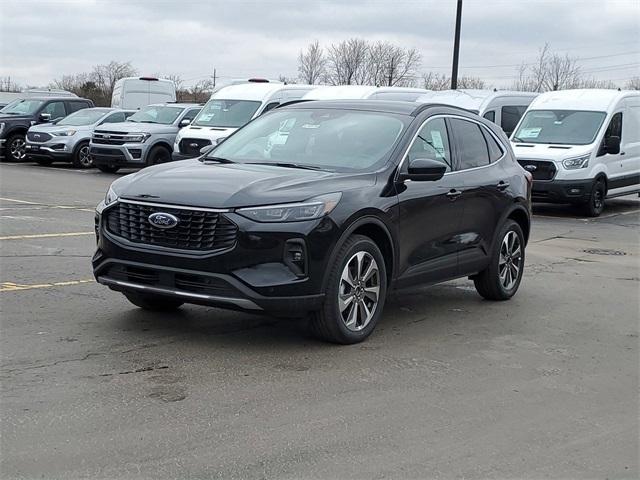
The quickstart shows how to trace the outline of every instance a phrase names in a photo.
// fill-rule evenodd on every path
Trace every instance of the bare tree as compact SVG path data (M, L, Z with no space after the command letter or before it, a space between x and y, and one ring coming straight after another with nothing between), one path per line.
M594 78L582 78L576 86L576 87L583 88L589 88L610 89L617 89L618 85L611 80L601 80Z
M458 88L465 89L483 89L487 88L486 82L478 77L467 76L463 76L458 79Z
M388 42L377 42L368 47L367 67L368 72L367 79L367 83L376 85L395 86L408 86L415 84L415 71L419 65L421 56L416 49L405 49Z
M563 56L555 53L549 56L545 65L545 73L543 83L545 90L560 90L579 86L580 80L580 68L577 63L577 59L566 54Z
M14 80L13 81L9 75L5 77L0 77L0 91L5 92L20 92L21 88Z
M103 97L100 103L102 105L109 105L111 100L115 83L122 78L136 75L137 71L133 67L130 62L124 62L112 61L107 64L95 66L91 74L92 80L102 93Z
M190 101L197 103L205 103L209 98L214 88L213 79L205 79L197 82L192 87L188 89L188 95Z
M635 76L630 79L629 80L625 86L626 89L635 90L640 90L640 76Z
M327 61L323 50L317 39L314 42L308 45L306 51L300 51L298 59L298 67L299 77L302 83L313 85L319 83L325 75L325 70Z
M333 45L328 48L326 77L328 82L334 85L342 85L365 84L368 74L366 65L368 50L368 46L365 40L357 38L352 38Z
M430 90L445 90L449 88L450 82L450 78L443 74L431 72L427 72L422 74L422 80L423 88Z

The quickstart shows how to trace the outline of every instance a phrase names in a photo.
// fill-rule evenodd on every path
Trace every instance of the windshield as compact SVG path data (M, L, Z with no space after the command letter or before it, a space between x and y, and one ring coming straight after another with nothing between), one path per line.
M238 128L249 122L262 103L258 101L235 100L215 99L211 99L204 107L194 121L192 125L215 127Z
M408 121L403 116L382 113L327 109L293 109L273 112L255 120L237 132L209 153L208 157L237 163L292 164L301 167L310 167L342 172L350 172L370 170L382 165L386 160Z
M143 108L131 116L128 120L129 122L148 123L173 124L180 114L183 112L184 108L172 106L155 106L151 105Z
M69 115L63 119L57 122L57 125L62 125L77 126L90 125L95 123L99 121L109 111L102 110L84 109Z
M527 112L512 138L513 141L530 143L543 144L586 145L593 142L606 116L606 112L565 110L532 110Z
M4 107L0 112L4 114L11 114L30 115L34 114L43 103L43 100L37 100L21 99L13 102Z

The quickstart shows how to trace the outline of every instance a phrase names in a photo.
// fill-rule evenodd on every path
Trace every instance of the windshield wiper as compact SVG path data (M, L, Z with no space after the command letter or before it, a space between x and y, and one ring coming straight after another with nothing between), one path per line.
M320 171L324 171L331 172L331 170L312 165L300 164L296 163L278 162L250 162L247 164L260 165L270 165L287 168L293 168L309 170Z
M230 164L237 163L233 161L222 157L217 157L213 156L209 157L205 156L203 156L198 159L203 163L207 162L209 161L224 164Z

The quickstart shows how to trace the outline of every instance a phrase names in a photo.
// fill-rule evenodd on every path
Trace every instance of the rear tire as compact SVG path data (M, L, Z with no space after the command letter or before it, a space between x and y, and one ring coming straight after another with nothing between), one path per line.
M507 220L500 230L494 252L487 268L473 278L476 290L484 299L501 301L510 299L517 291L523 275L525 258L524 236L519 224L512 220Z
M82 169L91 168L93 165L93 161L89 153L89 142L83 142L78 145L74 151L73 155L72 162L74 168Z
M120 168L116 166L104 165L97 165L97 168L101 171L105 173L116 173L119 169Z
M136 293L134 292L123 292L126 298L134 305L145 310L154 311L172 311L178 309L184 302L160 295Z
M601 214L604 209L605 198L606 194L606 185L602 179L599 179L594 182L591 193L589 199L587 203L583 205L583 210L586 215L590 217L597 217Z
M377 245L368 236L354 235L343 244L338 253L329 273L323 306L319 311L312 313L310 323L311 332L317 337L328 342L343 344L353 344L365 340L372 332L382 314L386 297L387 283L386 269L383 257Z
M160 145L159 145L152 148L149 153L147 157L146 165L149 166L167 162L171 161L171 152L166 148Z

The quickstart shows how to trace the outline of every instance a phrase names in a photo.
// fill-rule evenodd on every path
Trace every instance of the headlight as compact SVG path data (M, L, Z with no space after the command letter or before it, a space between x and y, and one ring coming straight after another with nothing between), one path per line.
M588 167L589 159L592 154L587 154L579 157L571 158L563 160L562 164L565 168L570 170L584 168Z
M298 203L264 206L260 207L244 208L236 210L237 213L245 217L258 222L291 222L317 219L327 215L337 206L342 194L338 192L320 196Z
M126 135L122 137L122 140L127 142L142 143L146 141L151 135L150 133L142 133L138 134L134 134Z
M77 132L74 130L66 130L68 131L63 131L51 132L51 135L56 136L72 136Z
M105 196L104 202L106 207L107 206L117 201L118 197L118 196L115 192L111 186L110 186Z

